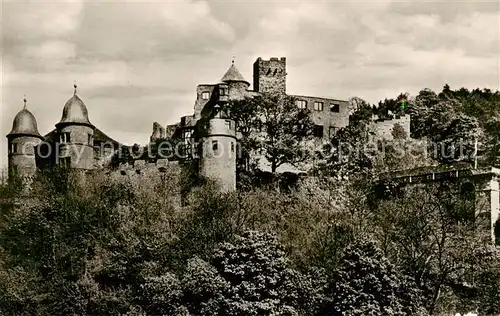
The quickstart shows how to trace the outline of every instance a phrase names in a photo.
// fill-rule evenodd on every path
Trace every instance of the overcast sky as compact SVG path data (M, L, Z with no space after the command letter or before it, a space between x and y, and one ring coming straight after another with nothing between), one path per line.
M461 1L419 2L359 1L279 1L138 1L123 3L104 1L65 2L60 1L2 2L2 39L1 132L4 136L11 130L13 117L22 107L23 94L27 95L28 107L37 118L40 133L46 135L60 119L63 106L72 95L74 80L78 85L78 93L87 106L91 122L116 140L128 144L148 142L154 120L163 125L175 123L180 116L192 114L197 83L217 83L230 65L232 56L236 56L235 64L247 81L252 82L252 65L257 57L287 57L287 84L289 93L346 99L356 95L374 104L386 97L396 97L401 91L414 95L423 88L440 89L446 82L454 89L462 87L499 89L500 65L500 10L498 1L483 2ZM0 144L0 165L6 164L6 137Z

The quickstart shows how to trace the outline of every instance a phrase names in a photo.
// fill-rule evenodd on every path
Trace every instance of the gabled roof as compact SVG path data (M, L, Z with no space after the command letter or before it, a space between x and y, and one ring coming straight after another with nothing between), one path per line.
M249 84L243 77L233 64L232 64L225 74L222 78L221 81L224 82L237 81L241 81L246 83Z

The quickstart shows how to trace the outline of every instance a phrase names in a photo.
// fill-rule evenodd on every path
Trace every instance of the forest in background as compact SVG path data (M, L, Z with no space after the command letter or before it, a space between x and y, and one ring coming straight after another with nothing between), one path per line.
M475 199L461 194L451 182L394 191L390 184L381 187L376 175L382 171L419 166L423 161L406 156L393 158L389 152L383 159L366 155L346 160L334 155L294 186L256 185L250 169L240 180L240 190L223 194L210 182L201 183L186 196L188 203L181 206L172 194L190 178L189 171L176 175L168 170L164 178L154 178L142 185L97 175L78 186L64 170L47 170L39 175L29 198L24 197L16 182L0 187L0 314L7 315L412 315L446 315L476 311L483 315L500 314L500 250L481 241L481 218L475 217ZM452 90L446 85L440 93L424 89L402 109L400 102L403 96L383 101L375 107L359 99L350 100L356 109L347 128L341 129L332 140L355 146L368 141L369 120L372 114L388 117L406 112L412 115L412 138L437 142L450 151L458 139L463 138L471 151L476 138L481 142L481 166L495 165L499 141L499 93L486 90ZM424 164L471 163L437 156ZM399 138L406 142L408 134Z

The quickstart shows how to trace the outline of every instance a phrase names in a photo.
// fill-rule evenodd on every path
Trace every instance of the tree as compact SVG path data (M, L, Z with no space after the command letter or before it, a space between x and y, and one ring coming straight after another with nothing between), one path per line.
M272 235L253 231L249 231L237 237L233 243L222 243L215 252L209 263L197 258L191 259L183 279L186 305L193 315L295 315L298 311L302 315L312 315L321 298L321 286L316 286L321 282L313 283L310 278L289 267L289 261L285 255L283 247Z
M377 148L370 148L370 136L372 133L371 119L373 111L370 105L366 102L360 99L355 99L355 105L356 109L350 116L350 120L349 125L339 130L331 139L331 145L324 149L328 157L324 165L320 165L318 169L342 178L346 178L352 176L362 176L371 173L373 165L373 160L368 151Z
M392 131L392 135L394 139L398 140L402 139L406 139L408 136L402 125L398 123L396 123L393 128Z
M299 109L295 103L295 99L288 95L269 93L264 93L253 97L248 97L243 100L234 101L230 103L229 107L232 118L236 121L237 130L241 135L241 145L245 147L245 152L258 151L267 159L271 165L271 171L274 173L279 166L288 163L294 165L307 159L305 148L305 143L311 139L313 131L313 123L310 117L310 112L306 109Z
M379 204L374 221L379 229L377 239L383 242L383 248L386 255L393 260L399 269L413 278L426 299L426 306L430 313L439 311L455 288L462 288L464 284L472 283L473 277L474 265L480 264L474 257L474 250L484 246L482 238L489 237L490 231L480 230L489 227L489 220L475 214L476 200L467 194L458 192L453 185L445 183L441 185L433 185L409 187L394 194L391 200Z
M339 267L335 272L331 280L327 293L329 300L323 308L321 315L344 315L349 316L360 315L422 315L424 310L419 306L418 293L413 290L411 281L398 274L393 266L384 256L374 242L361 240L357 242L347 249Z

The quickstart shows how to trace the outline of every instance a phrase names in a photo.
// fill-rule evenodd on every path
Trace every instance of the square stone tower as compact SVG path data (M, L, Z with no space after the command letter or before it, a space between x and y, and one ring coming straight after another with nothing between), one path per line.
M275 57L270 58L270 60L263 60L260 56L255 62L253 66L253 85L254 91L259 92L271 92L273 91L282 93L286 93L286 58L282 57L279 59Z

